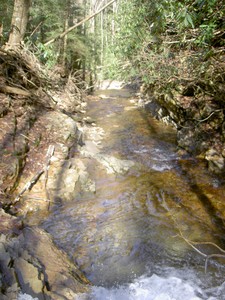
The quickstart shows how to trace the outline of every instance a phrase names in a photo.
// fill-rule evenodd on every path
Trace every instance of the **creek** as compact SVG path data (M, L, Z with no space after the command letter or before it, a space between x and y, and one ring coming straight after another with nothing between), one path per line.
M90 178L95 182L96 192L79 193L71 202L56 203L52 208L48 218L43 221L41 226L50 233L59 247L65 250L94 285L91 295L80 295L89 299L104 300L109 299L122 300L133 299L164 300L225 299L224 267L225 259L209 259L205 273L205 258L189 245L188 241L209 242L225 247L224 232L224 184L222 180L208 173L202 161L188 157L182 158L177 155L176 134L174 129L154 119L143 109L137 107L130 90L100 90L88 103L88 115L95 120L96 126L90 126L93 138L88 139L78 154L86 163ZM206 255L222 253L212 244L200 244L195 247Z

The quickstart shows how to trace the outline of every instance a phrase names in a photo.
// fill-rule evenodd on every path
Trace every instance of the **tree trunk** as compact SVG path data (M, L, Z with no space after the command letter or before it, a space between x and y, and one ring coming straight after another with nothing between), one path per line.
M23 40L26 30L26 28L28 20L28 16L30 4L30 0L14 0L14 7L11 25L11 29L9 37L8 46L9 48L18 45Z
M65 35L60 42L60 48L59 63L62 67L63 68L63 72L66 73L66 61L67 51L68 43L68 39L67 35ZM63 32L67 30L69 27L69 20L71 8L71 1L69 0L67 0L67 4L65 8L65 15L64 24L64 28Z

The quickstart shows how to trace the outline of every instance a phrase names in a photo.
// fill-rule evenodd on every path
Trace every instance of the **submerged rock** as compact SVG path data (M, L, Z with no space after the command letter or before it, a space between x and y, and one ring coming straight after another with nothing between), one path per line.
M134 162L127 160L122 160L117 158L113 156L99 154L95 156L96 160L98 161L105 167L108 174L112 174L116 173L121 174L125 174L129 169L135 165Z

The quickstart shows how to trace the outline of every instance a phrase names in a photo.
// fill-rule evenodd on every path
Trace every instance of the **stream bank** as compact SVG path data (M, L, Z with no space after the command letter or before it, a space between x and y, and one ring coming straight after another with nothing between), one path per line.
M202 72L201 76L194 76L194 71L183 63L183 73L178 76L173 76L166 78L164 83L142 84L139 103L142 106L151 111L152 115L167 124L171 124L177 129L177 142L181 153L187 153L193 156L203 158L207 163L209 171L223 175L225 170L225 130L224 99L225 87L224 81L225 75L225 60L224 55L219 52L207 61L208 67ZM182 69L175 57L167 62L176 65L178 65L177 69L182 73ZM201 66L201 60L199 57L199 64L195 65Z
M71 261L65 251L58 249L51 236L35 224L28 224L26 217L35 212L43 218L48 214L51 205L64 199L70 199L74 192L75 185L79 177L80 190L89 189L89 179L85 167L81 161L73 161L78 144L82 144L82 135L78 127L81 122L85 124L85 101L74 77L61 78L57 72L47 73L31 53L23 49L16 49L9 52L0 51L0 192L0 216L1 220L0 233L0 298L10 300L19 299L20 292L27 294L39 299L76 299L79 293L84 293L89 289L90 283L78 268L75 263Z

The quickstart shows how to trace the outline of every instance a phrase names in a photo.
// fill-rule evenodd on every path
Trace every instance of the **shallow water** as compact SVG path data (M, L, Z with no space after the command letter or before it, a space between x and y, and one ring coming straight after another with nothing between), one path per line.
M104 167L93 156L87 160L90 177L96 182L96 193L88 193L77 195L72 202L57 204L53 207L48 219L43 222L42 226L53 235L55 242L66 251L95 286L88 299L123 299L173 300L200 299L225 299L224 286L224 261L210 260L205 275L205 258L199 254L184 239L201 242L208 241L216 243L222 247L224 243L224 183L216 177L208 174L202 162L188 158L180 159L176 153L176 133L172 128L162 125L143 110L136 107L133 103L131 94L125 90L108 90L99 92L88 106L88 115L96 120L96 124L103 132L99 150L102 156L106 155L133 162L134 166L127 173L115 174L108 174ZM198 249L207 254L221 253L212 245L197 245ZM104 93L104 97L99 96Z

